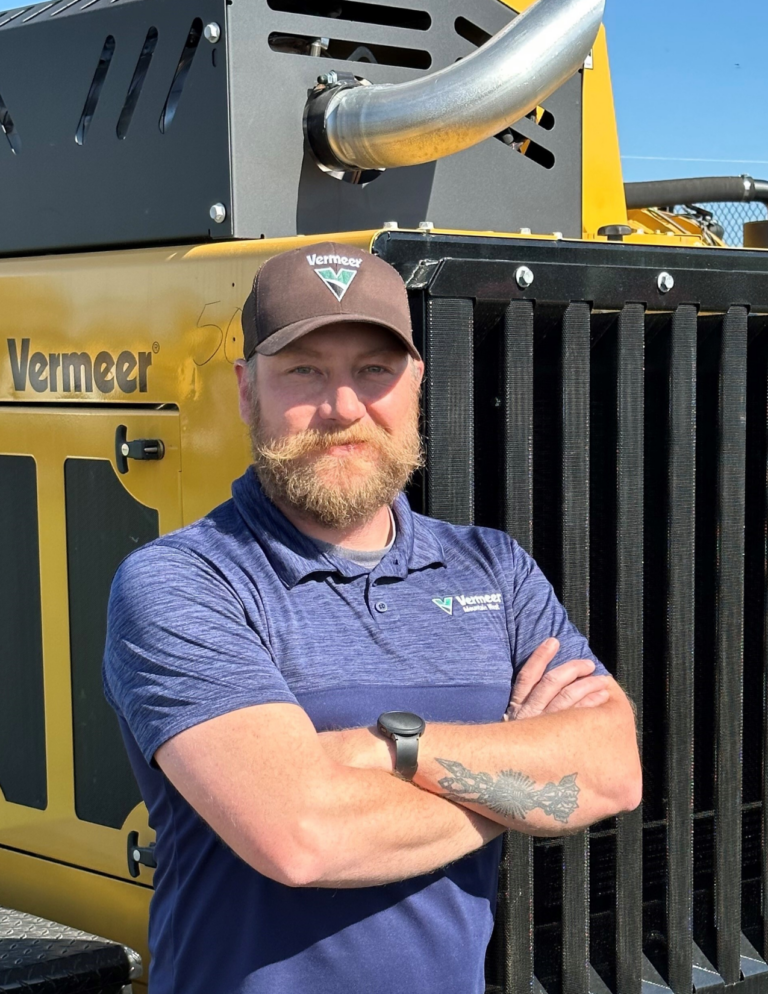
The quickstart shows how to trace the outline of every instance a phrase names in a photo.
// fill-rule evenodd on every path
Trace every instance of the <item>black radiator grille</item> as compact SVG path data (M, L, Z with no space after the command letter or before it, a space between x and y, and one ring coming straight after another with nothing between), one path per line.
M428 371L425 397L426 471L412 493L416 506L439 518L506 529L532 552L597 653L635 701L643 748L645 787L643 808L563 841L510 837L501 874L497 928L486 963L489 990L557 994L646 994L745 984L768 992L763 905L765 866L762 814L766 783L766 728L764 724L768 366L768 255L513 243L499 239L422 238L394 232L379 240L375 249L399 268L411 288L415 321ZM530 289L520 290L516 275L524 263L536 277ZM661 271L675 273L675 291L664 295L657 280Z

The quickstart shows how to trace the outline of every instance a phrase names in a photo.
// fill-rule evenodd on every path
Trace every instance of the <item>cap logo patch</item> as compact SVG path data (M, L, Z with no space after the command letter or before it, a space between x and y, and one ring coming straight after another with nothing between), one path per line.
M336 270L330 267L325 267L314 270L338 301L342 300L353 280L357 274L355 270L343 268Z

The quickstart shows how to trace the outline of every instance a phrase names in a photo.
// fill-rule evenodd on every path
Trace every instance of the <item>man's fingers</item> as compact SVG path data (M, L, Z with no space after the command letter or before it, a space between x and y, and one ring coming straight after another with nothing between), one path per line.
M608 690L601 690L588 695L573 707L578 708L588 708L600 706L608 701L610 697L610 694Z
M544 712L555 698L568 686L581 678L589 676L593 672L595 664L592 660L572 660L546 672L529 694L525 701L521 704L515 717L533 717Z
M584 702L596 695L605 694L605 699L601 698L598 703L604 703L608 696L606 684L607 677L594 675L580 678L563 689L546 707L545 712L549 714L568 709L581 706L597 706L593 703L585 704Z
M538 684L545 672L548 665L555 657L560 647L560 643L555 637L547 639L537 647L520 670L514 684L510 705L518 707L522 705L534 687Z

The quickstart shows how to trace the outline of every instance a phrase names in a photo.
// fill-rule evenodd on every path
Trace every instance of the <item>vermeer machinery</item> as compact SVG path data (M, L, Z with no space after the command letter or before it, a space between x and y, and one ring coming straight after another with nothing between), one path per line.
M378 254L397 268L409 287L416 338L427 365L424 418L428 464L409 494L415 507L439 518L507 529L539 561L577 624L636 703L645 775L644 808L581 834L548 841L510 834L500 879L497 926L487 959L488 990L510 994L716 994L726 988L768 992L764 807L768 729L764 721L768 366L768 254L725 247L706 215L680 217L662 208L704 199L695 191L624 190L600 0L367 0L47 0L0 14L0 710L0 906L55 922L87 944L111 939L120 952L94 991L147 982L146 930L153 875L153 835L100 681L106 602L114 569L129 551L210 511L249 462L248 434L238 419L232 364L242 353L241 309L257 268L277 252L332 238ZM721 181L732 199L764 199L767 185L741 179ZM750 244L768 241L759 224Z

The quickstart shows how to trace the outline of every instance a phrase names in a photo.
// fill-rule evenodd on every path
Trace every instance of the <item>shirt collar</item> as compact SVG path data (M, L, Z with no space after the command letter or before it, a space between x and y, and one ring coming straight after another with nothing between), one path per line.
M240 514L263 549L273 568L287 588L291 588L313 574L329 576L335 574L351 579L369 573L366 569L346 559L321 551L311 538L299 531L264 493L253 469L249 468L232 486L233 500ZM411 572L433 566L445 565L442 544L429 528L425 520L414 514L404 493L399 493L392 506L396 522L396 538L394 544L371 574L376 577L387 576L403 579Z

